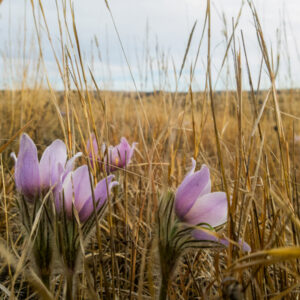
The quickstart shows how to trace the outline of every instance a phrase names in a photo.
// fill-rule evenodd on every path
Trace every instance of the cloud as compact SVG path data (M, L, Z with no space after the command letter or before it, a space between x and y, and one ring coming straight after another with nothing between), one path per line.
M171 88L175 89L175 83L172 64L174 63L178 73L180 68L191 29L195 21L198 22L194 34L181 85L181 89L186 89L189 76L189 69L195 58L205 16L205 1L191 0L110 0L109 4L129 62L139 86L148 78L148 89L153 89L150 78L152 69L155 87L161 86L160 76L165 76L159 68L165 68L164 73L168 75L168 81ZM105 82L113 81L115 89L123 88L132 89L130 74L108 10L105 5L105 1L93 0L78 1L73 1L78 33L85 66L95 65L94 69L100 81ZM265 39L269 47L276 53L277 49L277 28L281 28L281 53L282 57L281 72L281 77L286 78L289 71L289 60L291 73L294 79L292 83L282 79L280 87L288 87L292 84L296 86L299 81L299 55L297 39L300 33L300 7L297 0L255 0L255 4L262 23ZM27 48L26 53L32 60L30 48L37 47L37 39L31 40L30 36L35 35L34 26L30 1L4 1L0 7L1 11L0 27L1 53L7 58L15 59L22 55L24 37L26 33ZM226 48L226 43L224 35L224 23L222 15L224 13L229 35L232 30L232 18L236 19L242 2L238 0L227 0L225 1L212 1L212 54L213 78L215 82ZM236 32L236 46L242 50L241 29L244 34L248 57L254 80L258 78L261 55L255 31L253 19L247 3L245 3L239 25ZM50 31L58 56L62 57L59 42L60 38L55 1L43 1L44 9ZM42 17L38 10L38 3L35 1L39 29L42 34L42 42L43 52L48 64L55 64L52 50L48 41ZM205 77L207 39L205 34L195 75L196 86L204 87L203 81ZM220 89L224 87L224 79L215 86ZM264 82L268 87L268 80L264 71ZM233 59L230 52L229 63L233 66ZM286 40L284 34L284 19L286 23ZM95 44L95 37L99 43L98 50ZM24 31L24 18L26 18L26 31ZM9 39L13 50L9 51ZM51 74L55 72L55 67L51 68ZM245 72L245 87L247 87L247 81ZM70 13L67 21L71 24ZM227 75L225 67L223 76Z

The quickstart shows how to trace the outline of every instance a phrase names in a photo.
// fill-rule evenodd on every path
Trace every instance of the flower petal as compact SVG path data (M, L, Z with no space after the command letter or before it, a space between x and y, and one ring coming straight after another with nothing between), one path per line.
M61 174L62 170L60 166L65 166L67 158L67 153L66 146L62 140L56 140L51 143L51 145L46 148L41 158L39 167L40 171L40 175L41 185L42 188L48 188L56 184Z
M198 240L205 241L211 241L220 243L227 247L229 246L229 241L226 239L222 239L217 237L212 233L211 235L208 231L200 230L202 229L197 229L192 232L193 237ZM239 244L244 252L249 252L251 251L251 247L246 242L242 242L241 238L239 241Z
M110 146L109 145L107 154L109 159L109 163L108 168L111 172L116 170L117 168L122 166L122 162L121 161L119 152L117 147Z
M60 212L61 207L60 198L60 193L62 192L63 188L63 183L65 180L68 174L73 170L75 163L76 158L82 155L82 153L80 152L78 152L69 160L68 161L65 168L60 164L58 164L58 165L60 176L56 185L53 190L57 212ZM65 186L70 179L71 181L71 177L69 177L65 184ZM73 202L69 203L72 204L72 203Z
M197 199L194 204L184 217L184 221L192 225L196 225L202 223L207 223L213 227L223 224L227 221L227 213L228 205L226 195L224 192L216 192L212 193L209 193L202 196Z
M243 243L241 239L239 241L239 245L243 246L242 247L242 250L245 252L251 252L251 248L249 244L244 241Z
M23 193L26 197L31 198L39 193L40 179L39 170L39 166L37 153L37 149L35 145L31 139L27 134L22 134L20 142L20 147L18 156L15 168L15 178L16 186L19 192Z
M54 190L54 194L56 199L55 204L56 202L56 207L58 212L61 211L62 207L64 206L67 215L70 216L72 215L72 210L73 194L73 190L72 177L73 173L71 172L67 174L67 175L62 183L60 181L59 183ZM63 204L62 200L63 201L65 202Z
M118 163L118 152L116 147L110 146L109 147L105 146L104 155L105 155L104 160L104 164L105 162L107 172L111 172L116 170L116 169L113 162L117 161Z
M130 153L127 160L127 164L129 164L131 161L131 159L133 155L134 151L136 147L137 144L138 146L138 143L136 142L134 142L131 147Z
M191 160L192 162L192 166L190 170L186 175L183 181L182 180L182 185L188 177L193 174L194 174L196 166L196 161L192 156Z
M74 205L78 212L79 212L86 201L91 195L91 187L88 168L87 165L85 165L78 168L73 172L70 172L66 177L63 183L62 188L64 192L65 208L68 216L72 216L72 208L73 196L74 198Z
M87 146L87 151L89 155L90 159L93 159L93 152L96 159L98 156L98 147L96 138L94 132L92 135L91 133L92 145L91 147L90 139L88 139Z
M192 235L195 239L203 241L208 241L219 242L220 240L220 238L216 237L213 232L211 233L207 230L196 229L192 231Z
M62 176L61 175L56 185L53 190L53 193L55 205L57 213L59 213L61 211L62 207L62 200L63 182L64 182L68 183L66 182L71 179L68 179L64 178L64 181L62 180ZM65 205L67 205L66 201L65 200Z
M82 152L79 152L77 153L71 158L67 161L65 169L63 173L63 180L65 176L74 169L75 162L78 157L82 156Z
M176 192L175 199L175 212L179 219L183 220L186 214L191 208L199 197L210 192L211 188L210 173L208 168L206 165L202 165L201 170L194 173L195 166L195 162L196 161L192 160L193 166L191 170L178 188Z
M102 204L103 205L107 198L107 191L110 193L112 187L118 184L118 182L112 180L114 177L114 175L111 175L106 178L102 179L97 185L94 191L95 200L97 205L97 210L101 208ZM79 217L82 222L83 222L88 219L94 210L93 198L90 196L81 209L79 213Z
M121 140L120 144L117 146L118 150L118 153L120 157L121 163L121 167L124 167L130 163L132 156L134 152L135 147L137 143L133 143L133 144L131 147L130 145L125 137L122 137Z
M131 147L128 142L126 138L122 136L120 144L117 146L119 158L119 165L123 167L126 166L127 162L130 161Z
M12 157L16 166L17 160L17 158L15 152L12 152L10 155L11 159Z
M80 211L86 200L90 197L92 193L91 190L92 185L93 187L93 181L91 184L90 179L89 171L87 165L83 165L85 166L80 167L74 172L73 179L74 190L75 198L75 206L78 212Z

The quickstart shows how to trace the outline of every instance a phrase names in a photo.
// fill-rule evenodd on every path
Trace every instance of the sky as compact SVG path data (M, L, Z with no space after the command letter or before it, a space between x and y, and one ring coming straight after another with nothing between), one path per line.
M105 4L105 0L73 0L73 4L80 45L86 70L91 69L99 87L103 89L126 90L143 90L164 89L173 91L177 89L187 91L190 81L190 70L195 60L205 18L206 1L202 0L108 0L112 15L123 46L123 51L114 26L112 18ZM37 68L38 42L34 27L32 8L29 0L4 0L0 6L0 66L2 71L0 75L0 88L19 87L24 76L25 66L29 66L27 85L32 83ZM300 4L298 0L253 0L259 16L267 45L275 57L280 54L280 67L277 79L277 87L282 88L300 87L300 47L299 43L300 31ZM218 77L227 45L224 33L224 19L226 20L229 36L232 31L232 21L236 20L242 4L242 0L212 0L211 31L212 78L214 87L218 90L235 87L232 50L230 50L227 63ZM245 1L235 37L237 49L242 48L241 31L244 35L249 63L254 82L257 84L261 60L261 53L255 31L253 18L246 0ZM52 86L58 89L63 87L53 53L49 43L41 13L35 0L35 12L37 16L46 71ZM44 10L51 36L58 59L62 58L55 0L42 0ZM207 37L205 33L201 46L199 58L196 65L193 83L193 90L203 90L205 86L205 74L207 59ZM195 22L197 22L182 75L178 81L178 76L191 30ZM244 88L249 88L244 57L242 54L243 84ZM263 67L261 88L268 88L270 84L265 67ZM68 21L71 25L70 11L68 9ZM59 11L62 16L61 4Z

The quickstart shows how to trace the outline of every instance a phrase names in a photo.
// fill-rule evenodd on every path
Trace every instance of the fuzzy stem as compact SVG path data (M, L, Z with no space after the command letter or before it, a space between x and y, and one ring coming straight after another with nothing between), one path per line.
M167 298L168 284L169 278L166 276L162 275L160 291L159 298L159 300L166 300Z
M74 293L73 288L74 272L71 270L67 270L66 275L66 300L70 300L74 299L73 294Z
M45 286L49 289L50 285L50 272L48 271L44 272L42 271L41 275L41 279Z

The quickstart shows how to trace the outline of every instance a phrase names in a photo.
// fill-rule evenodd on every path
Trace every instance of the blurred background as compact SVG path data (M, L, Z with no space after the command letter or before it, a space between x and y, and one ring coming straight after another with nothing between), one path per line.
M93 0L79 1L72 1L84 66L91 69L101 89L133 91L135 88L124 54L125 52L138 90L149 91L156 90L187 91L190 80L190 68L195 62L205 20L206 1L194 0L108 0L111 16L104 0ZM0 62L1 72L0 89L21 88L24 69L27 73L43 66L37 64L39 53L36 30L38 30L47 73L54 88L62 90L63 86L47 34L47 28L38 1L3 0L0 9L0 47L1 55ZM248 58L253 79L257 80L262 57L258 42L252 14L247 1L235 0L220 1L211 2L212 60L212 74L214 86L217 90L234 89L233 60L231 53L226 59L225 65L219 74L234 23L238 21L236 32L236 46L242 48L241 39L241 30L244 35ZM300 6L298 0L255 0L254 3L260 18L267 47L272 50L275 64L280 55L277 83L279 89L298 88L300 83L299 66ZM41 1L54 48L59 57L60 39L58 16L62 19L63 9L62 1ZM193 81L193 90L204 90L205 84L207 36L205 31L202 41L199 57L195 66L195 75ZM174 77L174 70L179 72L191 32L195 22L197 22L181 79L177 83ZM267 73L262 71L261 88L269 88L269 81ZM72 24L69 1L66 1L66 13L68 21ZM32 5L33 3L37 22L35 30ZM116 27L124 48L123 53L113 21ZM26 83L29 87L34 82L29 75ZM248 89L248 80L243 79L243 88ZM63 35L67 35L63 28Z

